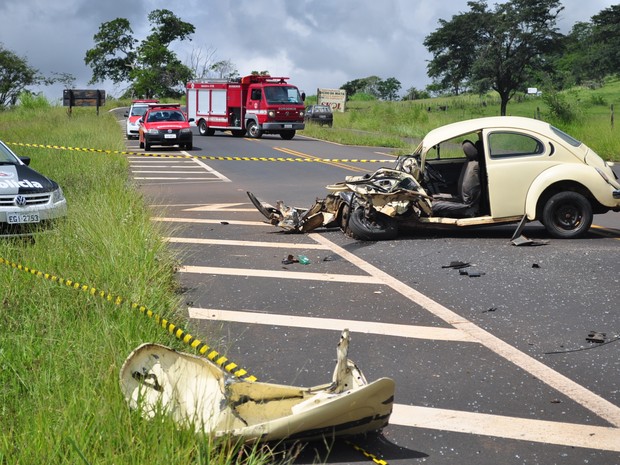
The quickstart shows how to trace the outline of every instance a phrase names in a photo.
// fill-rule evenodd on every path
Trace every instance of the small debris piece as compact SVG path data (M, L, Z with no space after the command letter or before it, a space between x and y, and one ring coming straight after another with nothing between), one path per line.
M511 240L512 244L516 246L537 246L548 245L550 241L534 240L530 239L522 235L521 235Z
M298 262L303 265L307 265L311 263L309 258L307 256L303 255L298 255Z
M297 263L300 261L297 259L292 255L288 255L285 259L282 260L282 264L288 265L289 264Z
M487 273L476 271L469 271L469 272L466 270L459 270L459 274L463 276L476 277L480 277L486 274Z
M590 331L587 337L586 336L586 341L596 343L601 343L605 342L606 337L606 333L603 333L594 331Z
M535 269L541 268L539 264L537 263L533 263L532 266L532 268L537 268Z
M228 225L231 224L227 221L221 221L220 224L224 225Z
M492 307L486 310L482 311L482 313L493 312L495 312L497 309L497 307Z
M471 264L466 262L458 261L451 261L449 265L443 265L442 268L447 268L460 269L465 268L471 266Z

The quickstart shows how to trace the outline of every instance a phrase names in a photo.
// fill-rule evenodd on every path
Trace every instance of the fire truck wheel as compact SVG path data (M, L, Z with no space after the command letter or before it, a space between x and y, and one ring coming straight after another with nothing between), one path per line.
M252 121L250 121L247 125L247 132L249 137L258 139L262 137L262 132L256 123Z
M215 130L211 128L208 128L206 123L203 119L199 121L198 126L199 132L201 136L212 136L215 134Z
M289 140L293 139L296 133L295 129L290 131L285 131L280 134L281 138L285 140Z

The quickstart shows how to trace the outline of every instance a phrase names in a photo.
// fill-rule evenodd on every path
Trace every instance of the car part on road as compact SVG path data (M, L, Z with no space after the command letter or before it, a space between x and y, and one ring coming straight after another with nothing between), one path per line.
M388 424L394 398L395 384L391 378L382 378L368 384L360 369L347 357L350 338L348 330L344 330L337 348L337 360L331 383L310 387L302 387L245 381L232 377L218 365L205 358L177 351L158 344L144 344L135 349L127 358L120 371L121 388L131 408L138 409L143 417L151 419L161 415L169 415L182 428L194 427L197 431L212 434L217 437L230 436L246 442L310 440L339 436L349 436L379 431Z

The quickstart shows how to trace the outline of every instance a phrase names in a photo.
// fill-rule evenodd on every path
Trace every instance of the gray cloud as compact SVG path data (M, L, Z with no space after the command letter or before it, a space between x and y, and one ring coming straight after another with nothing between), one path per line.
M467 10L467 0L444 2L433 0L387 0L380 2L309 0L242 0L225 2L144 0L132 2L130 8L125 0L108 0L101 2L82 0L65 0L61 2L49 2L45 0L3 0L0 6L0 28L4 47L26 58L29 64L49 76L52 72L69 73L77 78L76 86L104 88L109 94L119 95L124 88L105 83L88 86L92 71L84 63L85 52L94 45L93 37L102 23L120 17L128 18L137 39L143 39L149 31L147 16L150 11L166 8L197 28L191 42L174 45L181 60L187 61L195 49L214 50L214 60L231 60L242 75L255 70L269 70L272 74L290 76L292 81L309 94L313 94L317 87L338 87L350 80L375 75L382 78L395 77L401 82L404 90L410 87L424 88L430 82L426 75L427 61L430 57L422 44L426 36L438 27L438 21ZM566 34L577 21L586 21L615 2L599 0L565 0L558 26ZM60 98L62 89L45 89L49 98Z

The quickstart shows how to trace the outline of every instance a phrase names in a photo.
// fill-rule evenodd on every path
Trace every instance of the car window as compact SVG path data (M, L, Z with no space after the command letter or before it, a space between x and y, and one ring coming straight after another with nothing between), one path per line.
M501 158L539 155L545 152L545 148L542 142L535 138L526 134L511 132L494 132L488 135L488 145L491 158Z
M428 160L451 159L466 158L462 148L462 141L469 140L474 142L479 139L479 135L475 132L444 141L428 150L425 158Z
M143 116L146 112L148 107L146 106L134 106L136 107L132 107L130 115L133 116Z
M581 142L557 128L553 126L550 126L551 130L563 140L569 144L575 147L579 147L581 144Z

